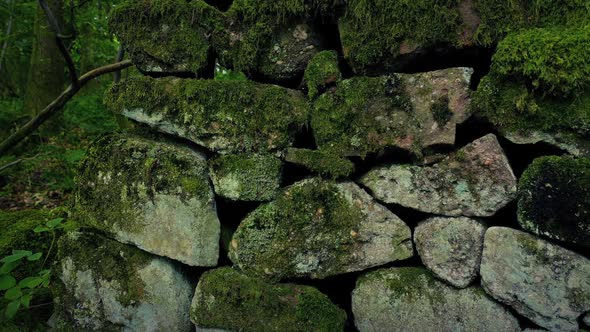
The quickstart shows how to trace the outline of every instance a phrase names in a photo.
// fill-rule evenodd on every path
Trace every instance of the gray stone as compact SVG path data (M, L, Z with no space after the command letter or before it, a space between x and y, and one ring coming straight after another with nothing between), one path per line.
M59 260L56 265L57 281L54 288L57 295L56 302L57 319L55 324L57 330L77 331L82 330L105 331L191 331L191 325L189 314L193 287L177 266L167 259L146 253L134 247L122 244L93 234L79 233L70 233L59 240Z
M588 327L590 327L590 313L588 313L584 316L583 320L584 324Z
M216 266L218 257L220 229L213 192L210 183L205 156L189 148L163 141L157 141L134 135L124 134L113 134L99 139L90 146L76 179L74 215L81 226L98 230L121 242L132 244L149 252L174 259L193 266Z
M261 206L254 211L241 223L232 239L229 255L232 261L247 274L278 280L286 278L299 277L324 278L333 275L360 270L411 257L413 253L410 230L404 222L391 212L374 201L371 196L352 182L336 183L315 178L301 181L285 189L275 201Z
M393 165L375 168L362 177L360 182L371 190L374 197L387 203L393 203L425 212L450 216L492 216L516 197L516 178L503 151L496 138L493 134L489 134L467 145L442 161L431 166Z
M216 194L220 196L231 200L248 201L267 201L273 199L279 191L281 182L282 172L282 163L280 159L270 154L263 155L259 154L254 154L250 155L222 155L209 160L210 171Z
M423 263L435 276L452 285L459 288L465 288L477 277L480 264L486 227L482 222L464 217L451 218L439 217L434 217L419 223L414 232L414 241L418 253Z
M590 157L590 140L588 140L578 136L559 133L550 133L538 131L531 131L526 134L502 130L501 135L516 144L535 144L543 142L561 149L572 155L579 157Z
M554 331L578 331L578 318L590 308L590 261L582 256L521 231L503 227L493 227L488 229L485 236L484 247L480 272L484 289L496 299L508 305L543 328Z
M471 287L464 289L457 289L447 285L433 277L426 269L407 267L376 270L360 277L352 294L352 309L355 319L355 324L360 332L407 331L521 331L517 321L507 310L491 299L479 287Z

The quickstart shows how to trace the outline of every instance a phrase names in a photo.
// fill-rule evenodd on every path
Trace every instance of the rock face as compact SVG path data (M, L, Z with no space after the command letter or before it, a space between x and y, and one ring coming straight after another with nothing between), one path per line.
M481 289L474 287L459 290L445 284L434 278L425 268L391 268L374 271L359 278L355 289L352 294L352 308L355 319L355 324L360 332L376 331L520 331L518 321L506 310L499 304L490 299Z
M316 179L308 179L297 183L285 189L276 200L260 207L254 211L241 223L233 237L229 254L231 260L245 273L275 280L292 277L323 278L342 273L361 270L394 261L408 258L413 255L410 230L405 223L387 209L377 203L365 192L352 182L337 183Z
M282 167L282 163L280 159L271 155L253 154L255 155L227 155L219 156L209 161L210 171L216 194L220 196L231 200L250 201L267 201L273 199L278 192L281 183Z
M214 28L221 20L222 14L216 9L199 0L189 2L181 0L148 0L146 1L131 1L116 7L111 16L109 24L110 28L125 47L135 65L144 73L161 74L184 74L191 73L199 75L213 74L214 61L210 39Z
M467 287L477 276L481 259L484 236L486 228L484 224L478 221L464 217L450 218L434 217L419 223L414 232L414 241L418 253L423 263L435 276L452 285L459 288Z
M230 268L225 267L205 272L198 283L192 303L191 310L191 320L197 327L197 331L242 331L246 332L265 331L343 331L346 318L346 313L331 302L329 298L313 287L290 284L271 284L258 279L249 277Z
M223 154L275 151L291 146L295 133L307 122L308 106L304 95L300 92L272 85L259 84L249 81L225 81L178 79L174 78L154 79L146 77L137 77L115 84L107 94L105 102L110 109L134 120L148 125L162 132L188 139L210 150Z
M218 257L220 227L212 188L210 187L206 161L204 155L186 147L133 135L113 134L99 139L89 149L76 179L77 189L75 196L75 217L82 226L101 231L124 243L129 243L149 252L174 259L193 266L216 266Z
M578 318L590 308L590 261L584 257L520 231L502 227L492 227L486 232L480 272L484 289L496 299L512 307L519 313L546 329L558 331L578 331Z
M288 148L284 156L285 161L304 167L313 172L318 174L323 177L334 179L349 177L356 167L351 161L344 157L339 156L337 153L333 153L329 151L292 148Z
M377 199L430 213L451 216L490 216L514 199L516 195L516 179L505 155L496 138L493 134L489 134L467 145L442 161L432 166L423 167L407 165L394 165L373 169L361 178L361 183L369 188Z
M415 74L396 74L385 77L356 77L340 82L337 87L320 96L315 103L312 111L311 124L319 149L338 151L342 156L365 156L369 153L380 152L393 148L411 151L418 154L425 148L437 145L454 145L456 125L466 120L469 115L469 84L473 70L469 68L453 68L444 70Z
M59 261L56 268L58 274L56 307L57 319L57 330L146 331L191 331L191 324L189 316L190 303L193 289L187 278L169 260L148 254L138 249L95 235L80 233L70 233L59 241Z
M524 173L519 182L519 193L518 216L519 223L524 229L539 235L551 238L574 243L590 247L590 158L575 159L571 157L543 157L535 160Z

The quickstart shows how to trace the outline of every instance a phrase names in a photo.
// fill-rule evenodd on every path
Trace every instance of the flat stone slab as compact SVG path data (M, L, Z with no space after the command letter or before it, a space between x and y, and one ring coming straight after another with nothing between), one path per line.
M474 141L438 163L431 166L395 165L379 167L370 171L360 179L360 183L369 188L374 196L379 200L388 203L392 203L429 213L450 216L492 216L500 209L516 198L517 189L516 180L507 158L493 133Z

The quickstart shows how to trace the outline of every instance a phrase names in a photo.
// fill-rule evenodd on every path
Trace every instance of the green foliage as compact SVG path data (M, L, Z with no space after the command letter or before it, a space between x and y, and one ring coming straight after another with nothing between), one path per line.
M215 69L215 74L214 78L215 80L226 81L244 81L248 80L245 74L241 72L228 69L224 67L223 67L217 63Z
M518 33L509 34L499 45L493 59L492 71L498 74L523 79L536 90L556 96L567 96L590 87L590 39L590 24L582 27L559 27L531 29Z
M338 54L334 51L322 51L317 54L308 64L304 77L308 90L308 96L313 99L319 95L321 91L325 89L326 85L338 82L342 77L338 63Z
M301 165L318 174L323 177L334 179L344 178L349 176L354 170L354 164L349 160L340 156L334 152L319 150L311 150L290 148L287 152L285 159L290 162Z

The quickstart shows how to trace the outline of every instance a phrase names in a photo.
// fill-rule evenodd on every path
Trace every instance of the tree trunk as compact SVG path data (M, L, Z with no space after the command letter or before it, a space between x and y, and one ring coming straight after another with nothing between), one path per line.
M35 19L33 50L31 57L24 107L30 116L35 116L57 97L63 91L66 79L65 74L65 64L62 56L55 42L55 35L50 26L42 9L38 6ZM60 26L63 26L64 16L63 0L49 0L48 4L56 18Z
M6 0L7 6L9 8L10 12L9 17L7 23L6 31L5 35L5 39L2 46L0 53L0 73L2 72L2 68L4 60L10 37L12 31L13 17L13 12L12 1L10 0Z

